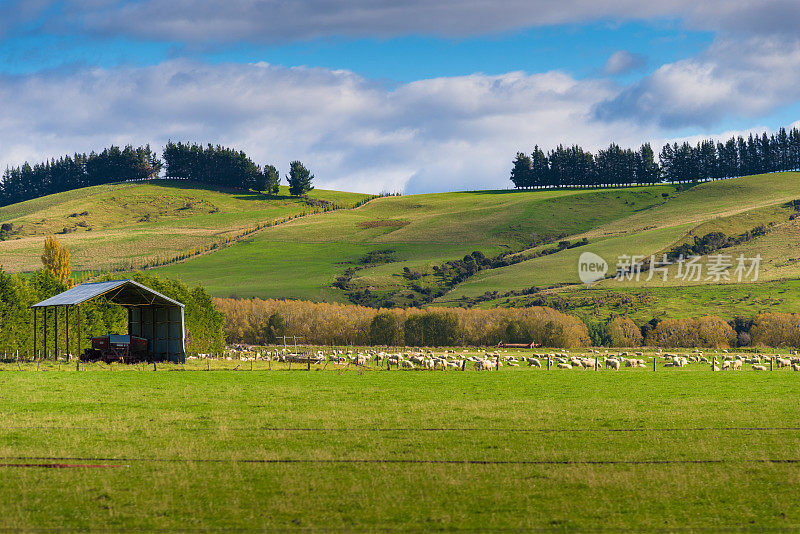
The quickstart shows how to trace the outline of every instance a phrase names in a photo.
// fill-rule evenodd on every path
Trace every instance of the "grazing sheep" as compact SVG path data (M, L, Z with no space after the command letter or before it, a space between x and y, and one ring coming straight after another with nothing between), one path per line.
M776 357L776 363L778 368L789 367L791 363L789 359L786 359L778 357L777 359Z
M766 366L762 365L753 365L752 368L755 371L765 371L767 370Z
M605 364L613 370L617 370L617 372L620 368L620 361L615 359L607 359Z
M800 363L796 363L792 364L792 370L795 371L800 371Z
M411 361L407 360L403 360L402 365L404 369L412 370L414 369L414 365Z
M558 368L563 369L572 369L572 365L571 365L568 363L559 363L557 366Z
M541 368L541 362L536 358L530 358L528 361L528 367L536 367Z
M716 365L714 365L712 370L716 372L716 371L720 371L720 367Z
M489 370L493 368L493 363L489 360L479 360L474 363L474 368L478 371Z
M722 370L729 370L731 366L731 362L729 361L724 361L722 364Z
M742 366L742 360L738 360L737 358L731 365L731 369L734 370L741 370Z

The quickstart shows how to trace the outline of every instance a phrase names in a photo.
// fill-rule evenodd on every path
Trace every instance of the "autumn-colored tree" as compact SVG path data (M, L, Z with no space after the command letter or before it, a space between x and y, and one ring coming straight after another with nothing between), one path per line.
M607 326L607 332L611 342L611 346L616 347L635 347L641 345L642 341L641 331L630 318L619 316L612 319Z
M45 238L44 249L41 259L44 269L49 272L62 284L67 288L71 288L74 284L72 277L70 252L66 246L62 246L52 234Z
M657 326L647 334L647 345L666 347L697 347L726 348L732 346L736 340L736 334L727 322L716 316L706 316L698 318L670 319L659 322Z
M525 339L541 345L555 347L577 347L590 345L590 341L587 328L581 320L553 309L544 307L483 309L451 308L437 311L414 308L402 309L378 309L362 306L278 300L242 299L215 299L215 303L226 319L226 337L230 343L264 344L270 342L260 327L267 318L276 313L283 319L287 335L298 335L305 343L329 345L365 345L376 343L383 345L405 341L408 345L451 346L462 344L477 346L492 346L507 338L509 324L515 324L515 329L525 333ZM391 336L384 334L387 329L391 331Z
M800 346L800 314L788 313L762 313L755 317L754 323L750 331L752 338L752 344L756 346L764 346L771 347L788 346L795 347Z

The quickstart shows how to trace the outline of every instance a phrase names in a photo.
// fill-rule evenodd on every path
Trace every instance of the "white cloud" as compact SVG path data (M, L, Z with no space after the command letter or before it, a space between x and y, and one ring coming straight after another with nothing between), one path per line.
M646 62L645 56L624 50L620 50L613 53L608 59L601 72L607 75L616 75L625 74L641 68L645 66Z
M664 128L674 128L690 126L708 128L724 119L732 117L756 118L800 99L800 39L783 36L751 37L747 39L721 39L699 56L664 65L648 76L627 88L615 97L599 105L595 115L602 120L626 119L642 123L655 123Z
M0 100L16 102L0 110L0 162L18 164L77 151L97 150L111 143L162 145L167 139L219 143L242 148L259 163L274 162L284 171L291 159L301 159L317 175L317 186L363 191L402 190L416 192L509 186L508 174L515 151L528 150L535 144L579 143L593 150L613 139L621 143L637 144L654 130L592 121L591 110L598 102L613 97L616 87L603 81L578 80L559 72L530 75L518 72L495 76L477 75L416 81L390 90L346 71L253 65L214 65L172 60L153 67L61 71L0 78Z

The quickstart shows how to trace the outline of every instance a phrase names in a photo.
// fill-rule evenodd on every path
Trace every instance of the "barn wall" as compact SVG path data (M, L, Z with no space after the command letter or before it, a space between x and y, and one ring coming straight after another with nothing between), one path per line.
M145 306L143 307L129 307L129 334L149 339L149 349L157 359L179 362L185 361L185 344L184 309L179 306Z

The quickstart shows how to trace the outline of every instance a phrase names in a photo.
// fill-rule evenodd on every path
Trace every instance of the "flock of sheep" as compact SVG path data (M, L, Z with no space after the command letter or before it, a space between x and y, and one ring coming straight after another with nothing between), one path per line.
M649 367L643 352L620 352L616 353L591 349L582 354L571 354L567 351L532 355L510 354L505 351L486 352L482 355L469 355L466 349L459 351L449 349L437 354L430 350L391 353L374 349L352 350L335 349L327 351L319 350L311 354L294 354L285 349L276 349L268 352L250 353L239 351L238 359L320 364L325 362L337 365L372 366L410 370L466 370L470 368L478 371L499 370L502 366L540 368L597 370L602 369L619 370L623 367L645 368ZM701 363L709 365L713 371L742 370L744 365L749 365L753 371L767 371L774 365L779 369L784 368L800 371L800 358L795 350L793 355L784 358L778 355L748 355L730 354L726 349L706 355L699 348L690 353L680 354L658 351L654 355L650 365L654 367L660 360L663 367L685 367L691 363Z

